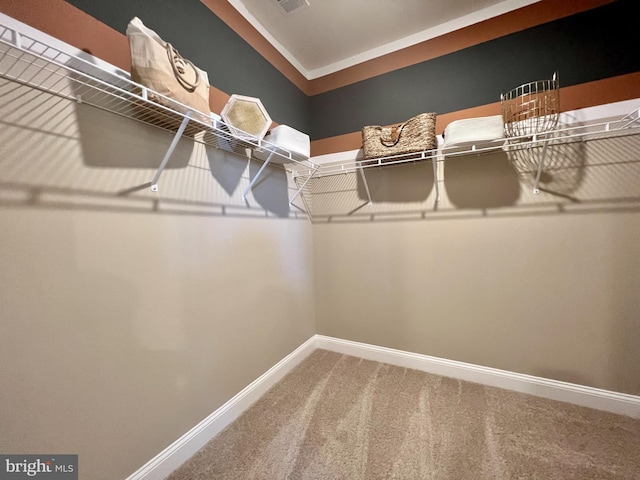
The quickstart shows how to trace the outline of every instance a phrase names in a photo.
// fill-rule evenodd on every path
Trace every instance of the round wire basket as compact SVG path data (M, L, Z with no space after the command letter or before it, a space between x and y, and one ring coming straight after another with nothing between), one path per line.
M541 80L523 84L508 92L501 95L501 108L504 121L505 136L510 137L531 136L552 130L557 127L559 116L559 85L557 71L550 80Z

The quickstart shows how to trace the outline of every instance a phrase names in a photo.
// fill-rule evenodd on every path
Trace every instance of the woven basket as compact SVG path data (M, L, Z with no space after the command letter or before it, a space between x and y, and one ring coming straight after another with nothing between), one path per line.
M501 96L501 108L504 121L505 133L507 137L531 136L552 130L557 126L560 112L559 105L559 84L556 72L551 79L532 82L521 85Z
M422 113L399 125L390 127L374 126L366 126L362 128L363 146L363 155L365 160L422 152L436 148L437 144L435 133L436 113Z

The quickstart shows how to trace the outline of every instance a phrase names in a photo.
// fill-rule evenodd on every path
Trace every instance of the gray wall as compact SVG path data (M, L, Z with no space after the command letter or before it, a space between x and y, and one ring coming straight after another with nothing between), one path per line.
M309 134L313 140L359 131L365 125L386 125L403 121L422 112L448 113L497 102L501 94L527 82L549 78L558 70L561 86L575 85L640 71L640 57L636 53L640 45L636 31L635 2L622 0L482 43L414 65L396 70L320 94L307 97L198 0L114 0L107 2L96 0L66 0L123 34L132 16L138 16L165 39L171 41L182 53L208 72L211 84L229 94L235 93L260 97L275 122L288 124Z
M310 131L309 98L257 52L199 0L111 0L107 2L99 0L66 0L72 4L115 30L124 34L129 21L135 16L139 17L147 26L157 32L163 39L172 43L184 57L189 59L207 72L210 84L228 94L241 94L260 98L271 117L276 123L287 124L306 133Z
M288 209L289 186L281 169L272 169L243 206L239 195L259 165L247 166L247 159L204 148L201 144L183 141L160 181L160 193L151 193L148 184L172 137L165 132L5 82L0 88L3 104L0 125L0 339L0 451L7 453L79 453L81 479L106 480L125 478L198 423L315 333L312 275L311 227L306 218Z
M435 112L441 115L500 101L500 95L524 83L551 78L553 72L558 71L561 86L566 87L640 71L640 56L636 53L640 47L640 41L635 33L635 3L627 0L619 0L610 4L488 41L414 65L403 68L311 97L311 124L312 138L317 139L359 131L365 125L387 125L401 122L422 112Z

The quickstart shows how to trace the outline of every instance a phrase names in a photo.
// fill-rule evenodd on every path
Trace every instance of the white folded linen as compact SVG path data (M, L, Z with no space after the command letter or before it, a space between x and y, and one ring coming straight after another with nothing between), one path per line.
M265 160L273 146L277 147L276 151L280 154L272 156L271 162L287 163L287 159L279 155L287 156L291 152L293 160L301 161L308 160L310 156L310 140L308 135L293 128L286 125L278 125L272 129L264 138L265 142L263 148L255 150L256 157Z
M457 120L447 125L444 132L444 141L442 146L445 150L449 147L469 147L473 145L480 146L487 143L492 144L497 141L504 139L504 125L502 115L488 116Z

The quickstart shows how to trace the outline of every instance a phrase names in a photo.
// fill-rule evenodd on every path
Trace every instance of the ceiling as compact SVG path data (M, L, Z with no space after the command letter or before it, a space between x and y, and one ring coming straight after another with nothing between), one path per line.
M228 0L232 5L283 55L308 79L320 77L362 62L536 2L537 0ZM283 6L293 10L286 14Z

